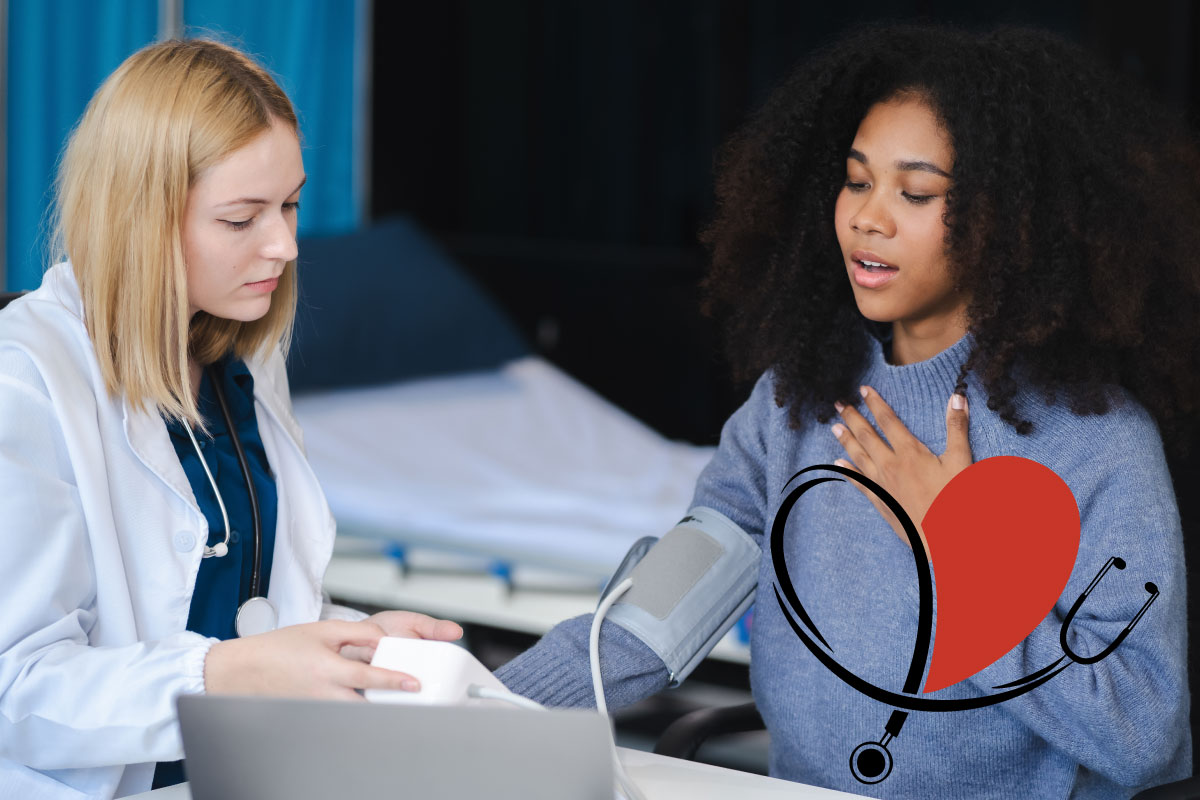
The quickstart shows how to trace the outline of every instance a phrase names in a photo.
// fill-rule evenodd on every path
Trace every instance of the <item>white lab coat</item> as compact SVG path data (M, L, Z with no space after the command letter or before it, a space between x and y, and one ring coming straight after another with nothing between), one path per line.
M78 288L68 264L48 270L41 288L0 311L0 744L0 797L44 798L111 797L149 790L156 761L183 757L174 708L176 695L203 692L203 662L213 640L184 630L208 528L160 416L105 393L94 351L83 324ZM278 515L269 597L279 612L281 626L341 615L322 605L321 581L332 550L336 524L303 451L300 429L293 417L282 356L276 350L267 361L250 361L259 431L278 489Z

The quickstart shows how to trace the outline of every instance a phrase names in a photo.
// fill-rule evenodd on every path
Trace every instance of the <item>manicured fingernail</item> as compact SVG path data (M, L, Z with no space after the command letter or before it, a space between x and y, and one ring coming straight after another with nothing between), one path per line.
M836 411L840 414L842 413L845 407L841 402L835 402L834 404Z
M835 437L840 439L845 432L845 428L842 424L838 423L831 426L831 430Z
M966 397L960 394L956 393L951 396L951 407L956 410L962 410L966 408Z
M834 465L845 468L849 468L849 463L842 459L838 459L834 461Z
M869 392L868 387L863 386L859 388L860 395L864 398L868 397Z
M413 679L405 679L401 685L403 690L415 692L420 689L419 683Z

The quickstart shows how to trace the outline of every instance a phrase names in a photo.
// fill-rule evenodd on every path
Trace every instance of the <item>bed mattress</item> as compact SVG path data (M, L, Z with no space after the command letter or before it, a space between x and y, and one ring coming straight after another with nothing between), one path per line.
M712 449L670 441L542 359L527 356L494 370L363 388L323 391L294 397L294 411L303 429L307 453L339 524L339 533L472 554L515 564L533 564L606 577L632 543L644 535L662 536L688 509L697 476L712 454Z

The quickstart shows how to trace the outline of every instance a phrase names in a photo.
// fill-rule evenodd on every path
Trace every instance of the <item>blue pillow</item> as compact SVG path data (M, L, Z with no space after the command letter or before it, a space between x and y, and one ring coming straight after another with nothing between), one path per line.
M408 378L493 368L531 351L513 323L485 292L409 218L391 218L351 234L305 239L299 243L298 270L300 293L288 370L292 391L390 382Z

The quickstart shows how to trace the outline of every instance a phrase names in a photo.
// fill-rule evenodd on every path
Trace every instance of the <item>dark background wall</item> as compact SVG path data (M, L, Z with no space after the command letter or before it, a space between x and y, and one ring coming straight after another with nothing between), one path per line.
M808 3L791 0L665 0L653 2L630 0L441 0L436 3L375 3L371 216L407 213L434 232L510 312L540 352L667 435L714 443L722 423L746 389L729 385L713 325L698 314L696 286L706 262L696 236L712 209L712 165L716 149L799 58L853 25L873 20L930 19L979 28L1010 22L1048 28L1082 44L1111 66L1141 79L1152 93L1197 121L1200 13L1191 2L1157 0L1135 4L1026 2L972 6L959 2Z

